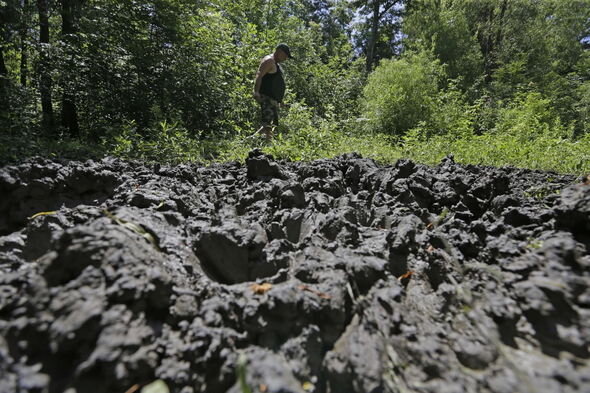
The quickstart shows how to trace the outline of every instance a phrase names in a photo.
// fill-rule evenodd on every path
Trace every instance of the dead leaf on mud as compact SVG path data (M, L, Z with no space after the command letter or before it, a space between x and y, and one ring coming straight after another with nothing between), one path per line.
M434 251L436 249L431 245L429 245L426 250L426 251L430 253Z
M57 213L57 211L47 211L45 212L39 212L35 214L30 217L29 218L29 219L33 219L40 216L52 215Z
M414 273L413 271L408 271L402 275L399 278L398 276L398 281L400 281L400 282L407 279L408 281L411 278Z
M138 384L136 384L132 386L124 393L134 393L136 392L140 389L140 385Z
M250 287L254 293L259 295L263 294L267 292L272 288L272 284L268 283L264 283L260 284L252 284Z
M259 386L259 390L261 393L265 393L268 392L268 386L264 384L260 384Z
M304 389L306 392L310 392L314 390L315 386L311 382L307 381L302 384L303 391Z
M590 185L590 174L587 176L586 176L582 183L585 185Z
M310 292L318 296L323 299L331 299L331 296L327 294L316 290L305 285L300 285L298 288L301 290Z

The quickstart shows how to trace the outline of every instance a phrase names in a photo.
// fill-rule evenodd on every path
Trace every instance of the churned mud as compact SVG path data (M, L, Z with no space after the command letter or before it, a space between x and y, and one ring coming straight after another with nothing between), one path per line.
M0 169L0 392L103 393L134 391L161 378L174 393L277 392L363 393L456 392L533 393L586 392L590 391L590 185L581 178L526 170L457 165L450 157L434 168L403 160L387 167L355 155L306 163L278 162L256 150L245 162L210 166L186 165L171 167L114 160L71 162L38 159Z

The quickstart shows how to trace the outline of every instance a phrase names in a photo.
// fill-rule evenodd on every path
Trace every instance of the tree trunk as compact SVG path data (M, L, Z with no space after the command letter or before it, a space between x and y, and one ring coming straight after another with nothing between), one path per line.
M21 49L20 72L20 82L23 87L26 87L28 83L28 54L26 44L23 40L21 43Z
M8 109L8 94L7 90L8 82L8 72L5 64L3 52L3 47L4 46L0 45L0 118L4 117L5 113Z
M377 41L379 21L380 17L379 13L380 9L381 1L379 0L373 0L373 13L371 23L371 31L367 47L366 69L367 73L371 72L373 67L375 46Z
M502 46L503 36L503 26L505 14L507 10L508 4L508 0L503 0L500 12L498 23L498 29L497 31L495 47L498 49Z
M503 0L500 9L498 17L495 14L495 8L493 5L489 6L487 17L488 28L487 35L485 39L484 60L484 77L487 84L491 83L493 73L498 65L498 54L503 38L503 32L502 27L505 15L508 5L508 0ZM497 29L494 31L494 26Z
M43 124L44 129L50 133L54 132L54 119L52 99L52 80L50 75L48 47L49 45L49 0L37 0L37 5L38 9L40 33L39 38L40 46L39 85L41 97Z
M28 83L28 56L27 39L28 17L27 19L28 11L28 0L23 0L22 7L22 13L20 31L21 46L20 75L20 82L23 87L26 87Z
M66 78L65 85L63 87L61 123L70 136L76 137L79 136L79 128L76 104L75 96L71 86L67 86L68 81L72 78ZM74 18L75 4L73 3L77 0L62 0L62 9L61 13L62 19L62 39L71 46L73 44L71 37L77 33ZM69 61L68 72L74 71L75 67L74 61Z
M5 65L5 63L3 53L3 46L0 46L0 77L2 80L2 81L6 80L6 79L8 75L8 71Z
M8 95L7 91L8 85L8 72L7 68L5 64L4 55L4 40L3 37L1 42L0 40L0 116L4 116L6 110L8 106ZM2 15L2 11L0 9L0 32L5 30L3 25L5 20L3 13Z
M483 57L484 67L484 79L487 85L491 82L492 78L492 72L493 40L493 28L492 28L494 16L494 5L490 5L485 7L483 12L483 16L484 23L487 23L487 27L485 32L482 36L481 44Z

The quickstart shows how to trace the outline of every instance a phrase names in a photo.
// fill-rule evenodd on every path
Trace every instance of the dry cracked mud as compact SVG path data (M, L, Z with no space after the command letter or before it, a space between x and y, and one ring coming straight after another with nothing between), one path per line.
M162 378L173 393L237 393L245 390L237 377L238 370L253 392L271 393L484 392L590 392L590 184L577 177L529 170L458 165L449 156L434 168L403 160L387 167L354 154L306 163L279 162L257 150L243 163L165 166L109 159L81 162L36 159L0 169L0 392L122 393Z

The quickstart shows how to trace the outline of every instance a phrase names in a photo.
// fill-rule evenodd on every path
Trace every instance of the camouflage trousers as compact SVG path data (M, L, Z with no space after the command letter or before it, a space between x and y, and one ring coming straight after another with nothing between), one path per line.
M279 122L278 110L279 108L279 103L275 100L270 97L261 94L260 106L261 104L261 122L263 126L277 126Z

